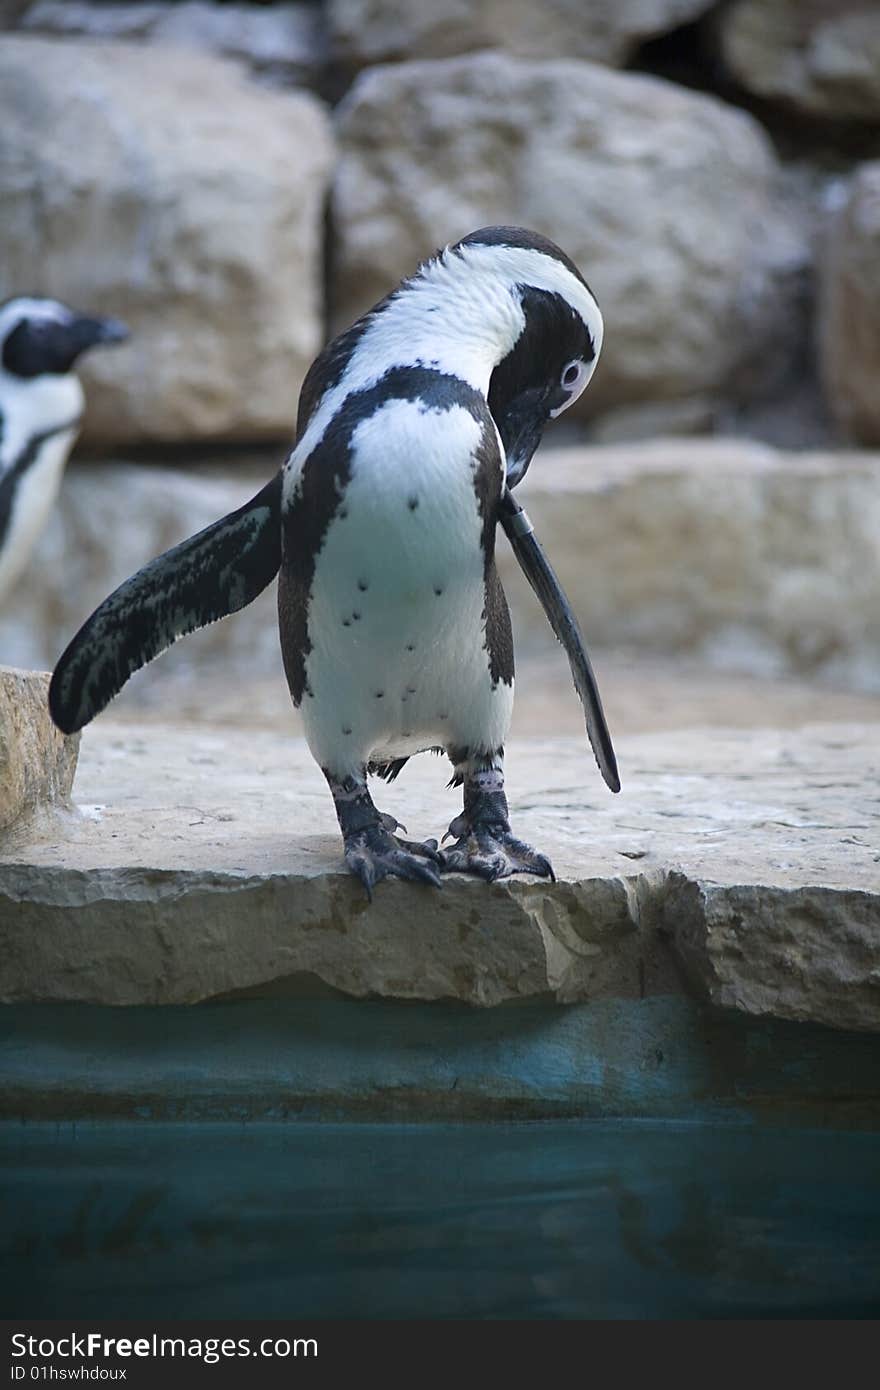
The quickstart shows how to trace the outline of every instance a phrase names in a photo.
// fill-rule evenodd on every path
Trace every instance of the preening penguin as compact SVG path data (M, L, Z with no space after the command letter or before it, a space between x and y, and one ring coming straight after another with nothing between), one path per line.
M294 704L301 707L307 740L333 795L348 864L368 889L388 874L439 884L442 871L473 872L490 880L518 872L553 875L548 859L512 835L504 789L503 750L512 711L514 664L509 612L495 564L495 537L499 520L568 653L599 767L612 791L619 787L611 744L577 624L526 518L509 491L523 477L549 420L567 408L588 384L601 348L603 323L596 301L575 265L551 241L519 228L494 227L477 231L433 257L330 345L312 365L301 391L295 446L278 474L251 502L145 567L104 602L72 641L54 672L49 701L55 723L67 733L79 729L106 705L133 672L183 634L245 606L279 573L278 613L284 666ZM411 755L429 748L447 752L463 794L463 811L450 825L451 848L401 839L397 822L376 810L367 786L368 773L394 778Z
M97 345L123 341L129 333L119 320L81 316L54 299L18 297L0 305L0 602L22 570L57 496L66 460L78 433L83 406L83 391L73 367L83 352Z

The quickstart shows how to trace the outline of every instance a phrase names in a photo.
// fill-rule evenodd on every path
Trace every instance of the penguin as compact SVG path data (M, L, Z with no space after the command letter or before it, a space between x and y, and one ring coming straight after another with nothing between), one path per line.
M0 304L0 603L21 572L56 500L67 458L78 433L85 399L73 366L82 353L97 345L119 343L129 336L126 326L117 319L82 316L54 299L17 297Z
M592 670L568 602L512 490L525 475L547 424L576 401L590 381L602 346L603 320L596 300L578 268L561 249L538 232L489 226L437 252L320 353L301 388L294 447L273 479L245 505L144 567L103 602L71 641L53 673L49 695L52 718L63 732L77 731L103 709L133 673L181 636L246 606L278 575L278 616L284 668L293 703L301 710L306 739L334 799L346 863L368 892L389 875L439 886L444 872L465 872L490 881L518 873L554 877L549 858L513 835L504 783L504 747L513 706L514 654L509 612L494 556L500 522L569 657L598 766L611 790L620 789L616 763ZM396 819L376 809L367 778L395 779L409 758L427 749L447 754L464 806L443 837L451 845L406 840Z

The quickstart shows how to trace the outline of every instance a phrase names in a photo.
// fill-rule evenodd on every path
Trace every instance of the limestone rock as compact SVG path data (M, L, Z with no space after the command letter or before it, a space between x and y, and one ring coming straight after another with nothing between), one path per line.
M362 74L338 110L341 157L332 198L335 239L334 311L337 327L348 323L440 244L490 223L511 223L539 229L560 244L579 265L598 297L607 324L602 359L582 405L590 413L633 402L723 395L735 389L735 374L760 359L763 343L772 341L774 362L795 350L782 286L796 279L807 258L804 234L779 200L778 167L765 136L753 118L704 95L680 89L664 81L572 61L528 62L492 53L434 62L381 67Z
M518 491L553 561L590 643L633 646L642 652L690 653L713 665L767 674L818 673L843 685L880 690L880 572L876 539L880 531L880 453L785 453L742 441L681 439L643 445L541 451ZM513 605L516 637L521 646L543 631L544 621L505 545L498 546L503 578Z
M255 73L287 85L319 86L326 60L322 18L317 7L303 3L284 3L265 6L207 3L203 0L184 0L184 4L161 0L157 3L130 3L98 4L84 0L39 0L29 8L21 23L22 31L70 37L151 41L195 48L246 61Z
M132 339L118 352L95 357L82 371L88 402L84 434L90 441L286 437L292 432L298 384L322 340L320 276L323 195L331 158L331 140L322 107L307 93L274 93L247 82L236 65L183 50L9 36L0 49L0 181L4 210L4 234L0 255L0 294L27 289L119 315L131 325Z
M829 232L822 277L820 337L822 366L827 396L841 424L854 438L868 444L880 444L880 161L862 165L853 178L844 203L833 219Z
M76 767L80 736L65 737L56 730L49 716L47 700L49 676L41 672L17 670L0 665L0 843L10 828L34 817L47 808L66 804L71 794Z
M443 58L482 48L500 48L519 56L546 58L569 56L617 65L626 62L640 42L691 21L709 9L714 0L589 0L554 0L538 5L522 0L396 0L329 0L329 19L336 60L355 67L404 58Z
M733 74L748 91L786 104L807 114L833 118L877 121L880 117L880 11L872 0L735 0L719 14L722 55Z
M558 881L505 880L492 885L452 875L441 892L398 881L381 884L370 906L360 886L343 869L332 801L303 743L268 734L103 725L87 731L77 786L83 812L0 852L0 996L7 1001L83 1001L118 1004L191 1002L233 992L297 992L321 982L352 995L421 999L455 998L481 1006L552 995L561 1002L668 995L685 989L678 962L684 961L692 988L730 1009L859 1029L880 1028L880 888L877 726L814 726L800 732L691 730L619 741L623 791L614 798L603 788L583 739L534 741L509 747L508 782L513 824L553 857ZM395 785L382 789L381 804L419 836L441 833L460 803L434 758L416 758Z

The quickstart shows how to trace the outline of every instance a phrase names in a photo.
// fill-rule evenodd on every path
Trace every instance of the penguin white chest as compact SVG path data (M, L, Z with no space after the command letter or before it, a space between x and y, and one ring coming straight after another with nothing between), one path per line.
M35 459L16 482L0 554L0 597L9 590L25 566L38 537L56 500L67 458L77 434L77 426L42 441Z
M435 744L447 745L461 737L462 720L473 722L475 707L493 702L483 628L485 559L475 477L483 426L465 407L434 411L418 401L393 400L384 405L355 429L350 446L350 478L316 560L308 617L307 693L301 708L312 749L324 765L340 747L350 748L352 765L365 758L403 756Z

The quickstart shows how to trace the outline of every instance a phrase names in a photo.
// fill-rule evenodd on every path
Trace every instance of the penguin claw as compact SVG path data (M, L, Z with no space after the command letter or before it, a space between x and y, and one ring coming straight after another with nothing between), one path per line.
M440 859L435 840L423 845L398 839L382 824L367 828L346 837L344 843L344 856L347 867L362 883L371 901L374 886L388 876L395 876L412 881L428 883L436 887L443 887L437 866Z
M526 873L548 878L555 883L555 874L548 858L514 836L507 827L483 824L463 832L450 848L442 851L440 865L442 871L474 874L490 882L518 873ZM460 816L449 829L459 831Z

